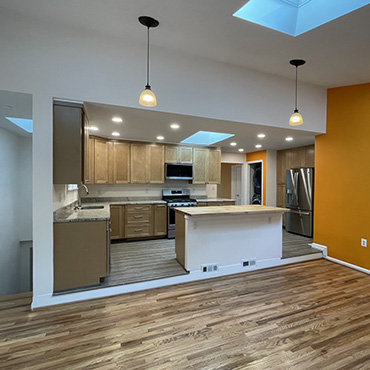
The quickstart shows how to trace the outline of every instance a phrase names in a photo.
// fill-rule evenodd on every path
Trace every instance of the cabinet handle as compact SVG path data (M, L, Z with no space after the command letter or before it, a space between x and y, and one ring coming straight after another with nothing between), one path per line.
M135 219L139 219L144 217L141 215L137 216L134 216Z
M139 209L137 210L142 209L143 209L143 207L135 207L135 209Z
M134 229L135 232L139 232L144 230L142 228L140 229Z

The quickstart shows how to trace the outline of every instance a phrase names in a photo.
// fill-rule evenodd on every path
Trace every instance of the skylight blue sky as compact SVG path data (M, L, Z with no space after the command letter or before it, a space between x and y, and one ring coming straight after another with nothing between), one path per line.
M370 4L370 0L250 0L240 9L233 15L237 17L293 36L297 36L331 21L366 5Z
M182 143L198 145L211 145L218 142L225 140L236 135L232 134L222 133L203 131L198 131L198 132L180 142Z
M26 131L30 133L32 133L33 129L33 120L31 119L27 119L11 117L4 117L8 120L13 123L17 126Z

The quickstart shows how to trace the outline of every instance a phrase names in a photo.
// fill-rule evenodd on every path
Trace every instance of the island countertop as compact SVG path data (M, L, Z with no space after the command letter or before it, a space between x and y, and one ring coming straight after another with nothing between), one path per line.
M280 213L289 212L290 210L286 208L258 205L231 205L229 206L219 206L197 207L183 207L175 208L175 211L189 216L208 216L229 215L252 214Z

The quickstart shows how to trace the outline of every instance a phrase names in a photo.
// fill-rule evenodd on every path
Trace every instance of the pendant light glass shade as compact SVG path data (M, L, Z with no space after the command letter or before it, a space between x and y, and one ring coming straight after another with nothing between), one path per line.
M141 93L139 100L140 105L149 107L153 107L157 105L157 101L155 95L152 91L150 87L151 86L146 86L145 90Z
M298 111L296 112L294 112L292 116L291 116L289 121L289 125L294 126L298 126L302 124L303 124L303 119L301 115L301 114L298 113Z

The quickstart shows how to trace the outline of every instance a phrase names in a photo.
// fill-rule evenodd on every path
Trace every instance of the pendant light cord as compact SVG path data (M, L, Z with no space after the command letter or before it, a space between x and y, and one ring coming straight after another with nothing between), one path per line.
M296 82L295 86L296 84L295 89L295 111L298 111L297 106L297 91L298 81L297 83L298 79L298 66L296 66Z
M148 32L147 40L148 38L147 47L147 86L151 86L149 84L149 27L147 27L147 34Z

